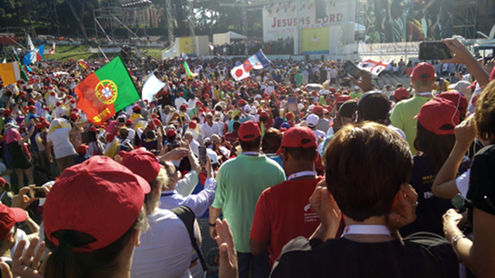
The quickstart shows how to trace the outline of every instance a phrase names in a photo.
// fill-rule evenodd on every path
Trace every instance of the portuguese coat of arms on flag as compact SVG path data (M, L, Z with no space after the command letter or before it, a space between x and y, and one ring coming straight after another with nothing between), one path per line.
M78 97L77 105L86 115L89 121L97 125L102 123L109 119L119 111L138 100L139 96L136 88L127 70L120 57L116 57L107 64L85 78L74 90Z

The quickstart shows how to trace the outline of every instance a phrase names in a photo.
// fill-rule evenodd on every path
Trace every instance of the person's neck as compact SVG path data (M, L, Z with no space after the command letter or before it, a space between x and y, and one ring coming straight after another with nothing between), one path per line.
M418 88L420 87L414 89L416 97L417 96L418 96L423 93L429 92L430 93L432 92L432 88Z
M390 235L384 235L378 234L380 235L366 234L349 234L344 236L346 239L357 242L370 243L387 242L395 239ZM378 225L387 226L387 222L385 216L373 216L368 218L363 221L358 221L346 216L345 221L346 226L357 225Z
M288 177L293 174L300 172L307 171L315 171L314 166L314 162L310 162L300 161L299 162L295 161L296 162L285 162L284 165L285 172L287 177ZM315 177L311 176L304 176L293 179L294 180L299 180L312 179Z

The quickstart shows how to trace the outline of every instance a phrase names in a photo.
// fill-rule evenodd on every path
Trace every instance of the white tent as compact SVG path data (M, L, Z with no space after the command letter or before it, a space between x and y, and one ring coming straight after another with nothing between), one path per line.
M235 32L229 31L225 33L213 34L213 44L215 45L219 45L228 44L235 40L245 40L248 38L245 36L237 33Z

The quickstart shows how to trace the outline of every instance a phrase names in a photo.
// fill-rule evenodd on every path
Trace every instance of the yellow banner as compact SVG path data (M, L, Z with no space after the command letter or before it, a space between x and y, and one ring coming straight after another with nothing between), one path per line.
M195 53L194 41L194 37L179 37L181 38L177 38L179 42L179 55L182 55L180 54L185 53L187 55L194 55Z
M301 49L303 53L328 53L329 49L329 39L330 41L329 34L329 27L323 27L319 28L310 28L302 30L302 49Z

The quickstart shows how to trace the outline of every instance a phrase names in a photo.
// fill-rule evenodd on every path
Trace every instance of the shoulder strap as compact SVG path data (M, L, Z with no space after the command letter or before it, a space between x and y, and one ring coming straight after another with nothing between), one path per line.
M182 221L185 225L188 231L191 243L193 248L196 252L198 256L204 271L208 271L208 268L206 262L198 245L197 242L196 238L194 234L194 225L195 215L194 213L189 207L185 206L181 206L173 209L171 211L177 215Z

